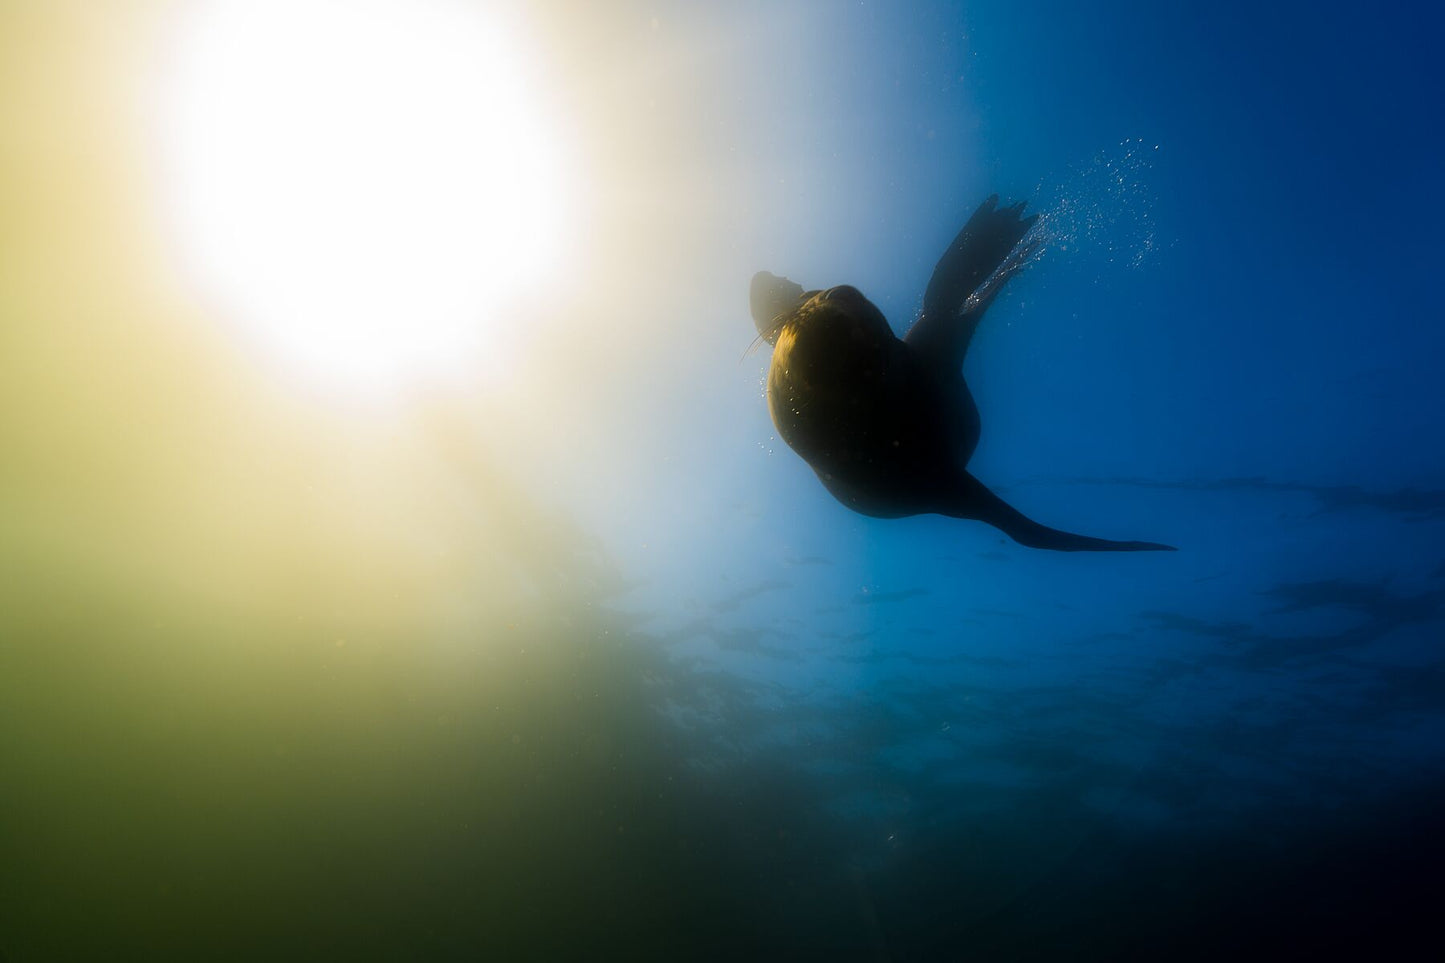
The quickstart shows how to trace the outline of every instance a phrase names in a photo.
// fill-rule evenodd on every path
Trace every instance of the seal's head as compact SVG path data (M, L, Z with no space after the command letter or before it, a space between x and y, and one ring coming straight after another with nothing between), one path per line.
M829 341L838 341L845 338L854 343L881 347L883 343L892 340L891 328L880 310L856 288L850 285L839 285L827 289L808 293L797 313L799 326L805 326L825 333Z
M798 284L767 272L759 272L753 277L750 290L751 312L760 336L753 346L764 341L775 347L786 328L796 334L807 332L807 339L822 347L839 344L844 340L870 343L874 348L892 339L891 329L880 311L853 286L842 285L823 290L806 291Z
M770 345L776 343L779 333L788 316L807 300L802 286L787 279L764 271L756 273L751 281L750 296L751 313L760 336Z

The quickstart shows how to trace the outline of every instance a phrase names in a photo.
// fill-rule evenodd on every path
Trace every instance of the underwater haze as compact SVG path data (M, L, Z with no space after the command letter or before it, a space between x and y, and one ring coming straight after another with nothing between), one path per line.
M1445 346L1442 11L1429 4L1022 2L791 3L129 0L99 4L0 3L0 961L165 961L778 960L877 961L1426 959L1445 953ZM1080 553L1029 550L984 524L930 515L884 521L849 512L775 433L764 394L769 345L750 352L749 278L766 269L815 289L854 284L904 333L940 254L976 206L993 192L1042 214L1043 249L989 310L966 360L983 436L969 469L1030 517L1072 532L1177 545L1178 552ZM439 93L402 97L435 66Z

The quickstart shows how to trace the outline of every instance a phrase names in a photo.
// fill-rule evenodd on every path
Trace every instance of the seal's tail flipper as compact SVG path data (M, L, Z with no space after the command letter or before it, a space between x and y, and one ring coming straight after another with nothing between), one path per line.
M970 474L963 472L965 481L959 486L955 508L946 512L950 516L982 521L999 529L1015 541L1028 547L1060 551L1175 551L1174 546L1140 541L1114 541L1069 533L1047 527L1031 520L1006 503Z
M961 364L975 325L1007 279L1023 267L1038 249L1039 238L1027 239L1039 216L1022 217L1024 201L999 209L997 195L991 195L974 213L938 261L925 293L922 314L904 339L923 354L954 368Z

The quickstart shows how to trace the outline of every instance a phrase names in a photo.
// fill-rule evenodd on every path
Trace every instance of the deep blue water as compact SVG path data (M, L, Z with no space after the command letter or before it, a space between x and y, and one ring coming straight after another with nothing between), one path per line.
M1445 36L1439 11L1405 6L1025 3L813 6L796 55L827 79L806 98L779 83L761 149L802 182L818 154L852 149L846 190L777 204L749 261L815 288L855 283L903 330L917 309L932 262L975 203L994 190L1043 210L1055 241L989 313L966 366L983 415L983 441L973 470L1032 516L1077 532L1174 543L1178 555L1053 555L1021 548L978 524L930 518L878 522L847 514L772 434L754 381L748 422L763 448L718 459L746 489L694 548L717 560L710 569L655 574L664 588L639 611L685 601L659 637L742 685L750 709L724 724L726 742L778 763L813 787L838 855L858 873L851 938L829 928L799 939L847 941L859 959L1392 957L1428 934L1427 907L1439 899L1445 731L1441 620L1445 613L1445 382L1439 378L1445 298L1434 279L1441 256L1441 72L1432 52ZM785 877L794 867L781 851L767 870ZM767 360L744 361L746 382Z
M8 960L1014 960L1434 958L1445 886L1445 331L1442 73L1445 15L1427 4L1024 2L625 4L605 11L538 5L538 33L593 72L568 88L619 180L593 232L630 231L614 289L536 337L566 377L520 405L478 393L375 416L363 429L162 315L172 304L128 311L94 252L127 249L78 203L0 234L12 254L63 243L78 254L0 278L7 461L0 489L0 953ZM1175 544L1178 553L1066 554L1024 549L985 525L930 516L882 522L848 512L776 436L762 394L769 349L749 355L748 278L766 268L814 288L853 283L905 331L938 255L976 204L993 191L1044 213L1050 244L989 311L965 368L984 421L973 471L1031 517L1074 532Z

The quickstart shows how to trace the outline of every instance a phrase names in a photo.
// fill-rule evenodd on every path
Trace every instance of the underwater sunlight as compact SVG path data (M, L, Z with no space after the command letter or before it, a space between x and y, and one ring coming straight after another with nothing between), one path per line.
M680 0L54 0L0 4L0 963L473 963L478 960L853 963L1445 960L1445 378L1445 285L1445 209L1439 13L1430 5L1259 2Z
M369 390L475 364L496 371L504 368L521 332L503 319L511 302L566 266L577 213L566 146L535 82L536 59L490 11L446 0L338 2L334 0L207 0L179 16L159 86L160 178L180 249L207 296L249 336L306 375Z

